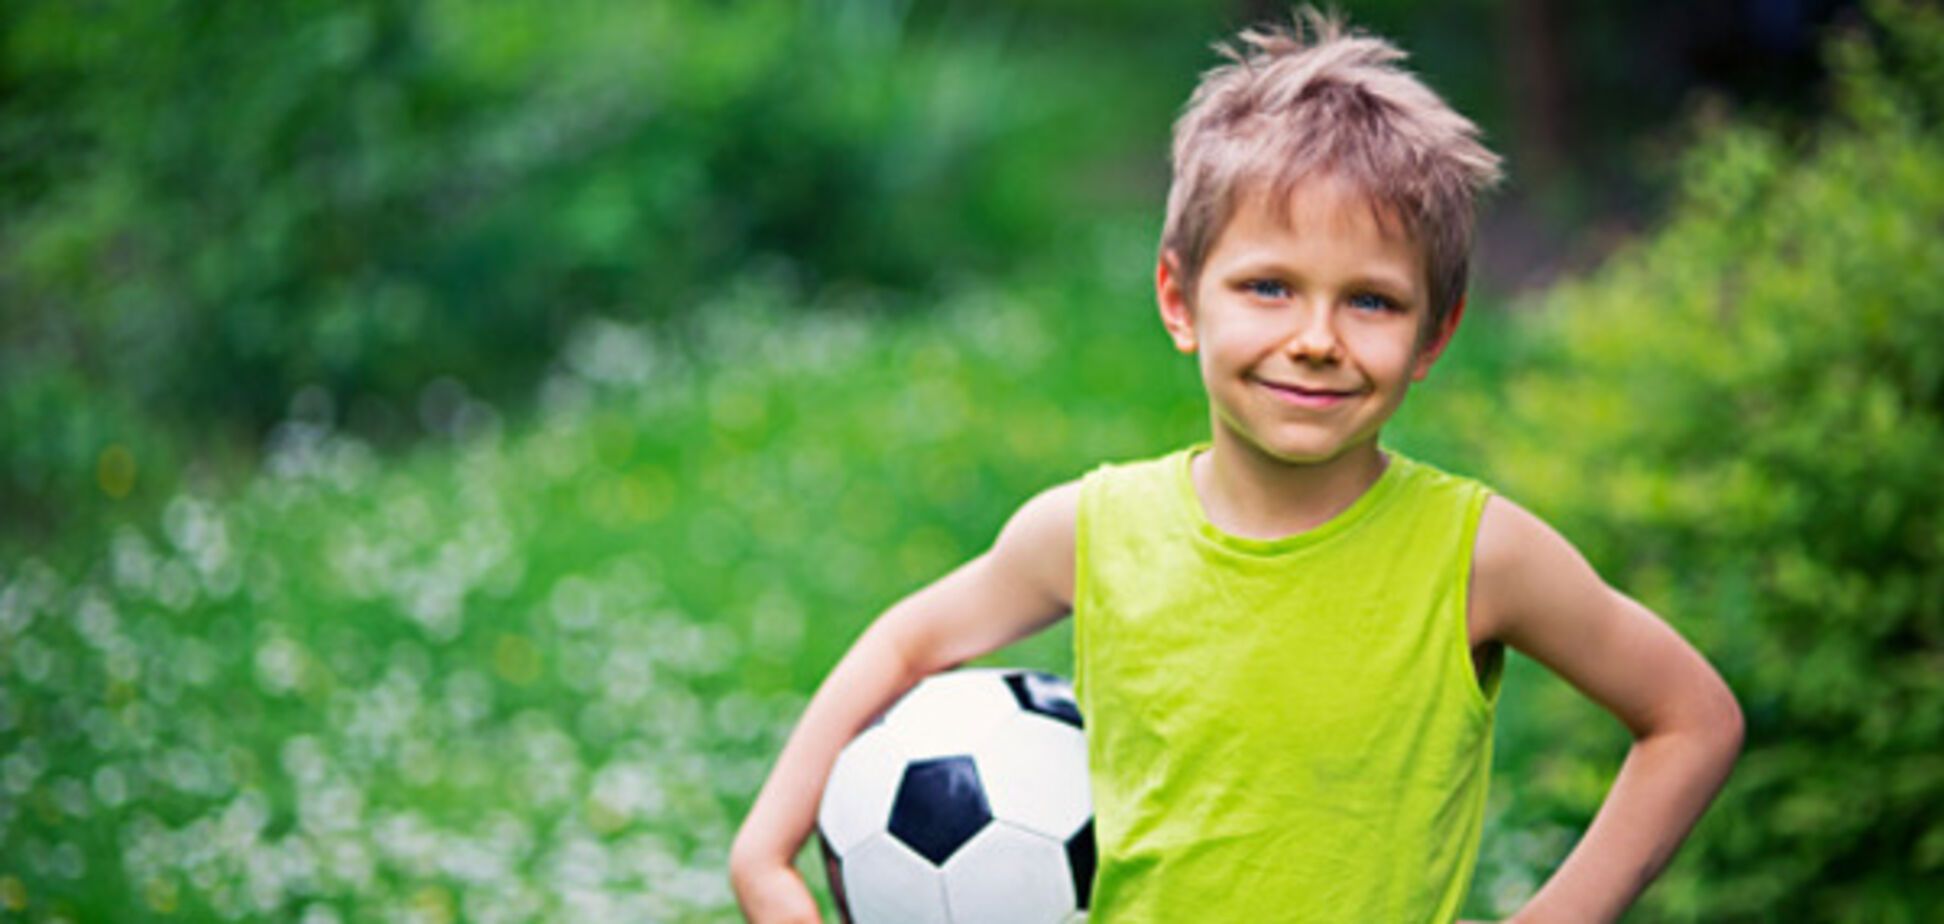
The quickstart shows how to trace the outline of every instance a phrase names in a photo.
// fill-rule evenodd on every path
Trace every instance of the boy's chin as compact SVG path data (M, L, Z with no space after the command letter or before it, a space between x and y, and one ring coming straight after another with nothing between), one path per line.
M1242 449L1273 463L1293 467L1315 467L1357 458L1376 449L1376 439L1371 439L1340 443L1280 442L1244 438L1237 441Z

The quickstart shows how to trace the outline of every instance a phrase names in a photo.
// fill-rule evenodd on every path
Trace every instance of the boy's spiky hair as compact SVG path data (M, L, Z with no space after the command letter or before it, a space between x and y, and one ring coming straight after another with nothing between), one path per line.
M1339 16L1305 7L1297 11L1289 28L1250 29L1239 34L1243 49L1219 43L1215 48L1233 62L1207 71L1175 125L1172 152L1173 175L1161 245L1179 261L1177 271L1191 293L1210 249L1246 193L1266 192L1272 214L1285 215L1296 185L1313 176L1327 175L1355 185L1422 246L1426 262L1431 324L1439 323L1455 309L1466 289L1475 197L1500 179L1500 158L1480 143L1478 129L1400 65L1406 54L1388 41L1348 28Z

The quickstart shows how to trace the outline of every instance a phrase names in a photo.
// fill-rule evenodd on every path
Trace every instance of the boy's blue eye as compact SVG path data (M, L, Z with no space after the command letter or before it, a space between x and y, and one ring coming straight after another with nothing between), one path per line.
M1251 294L1267 298L1280 298L1289 294L1289 288L1279 281L1266 279L1248 281L1243 287Z
M1365 310L1388 311L1397 309L1397 303L1388 297L1371 293L1360 293L1351 297L1350 304L1354 307Z

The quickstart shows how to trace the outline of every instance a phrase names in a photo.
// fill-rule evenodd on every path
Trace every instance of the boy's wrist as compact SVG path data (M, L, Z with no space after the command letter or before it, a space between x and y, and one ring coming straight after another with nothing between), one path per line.
M820 924L821 915L816 901L802 877L793 867L786 865L776 866L759 859L746 861L747 865L737 867L733 862L729 877L732 890L745 919L753 924Z

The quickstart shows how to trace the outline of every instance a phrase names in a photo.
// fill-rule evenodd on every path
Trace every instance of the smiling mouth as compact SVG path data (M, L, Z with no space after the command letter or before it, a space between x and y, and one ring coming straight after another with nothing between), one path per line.
M1361 391L1352 389L1334 389L1316 388L1257 379L1258 383L1281 395L1308 403L1319 402L1333 402L1358 395Z

